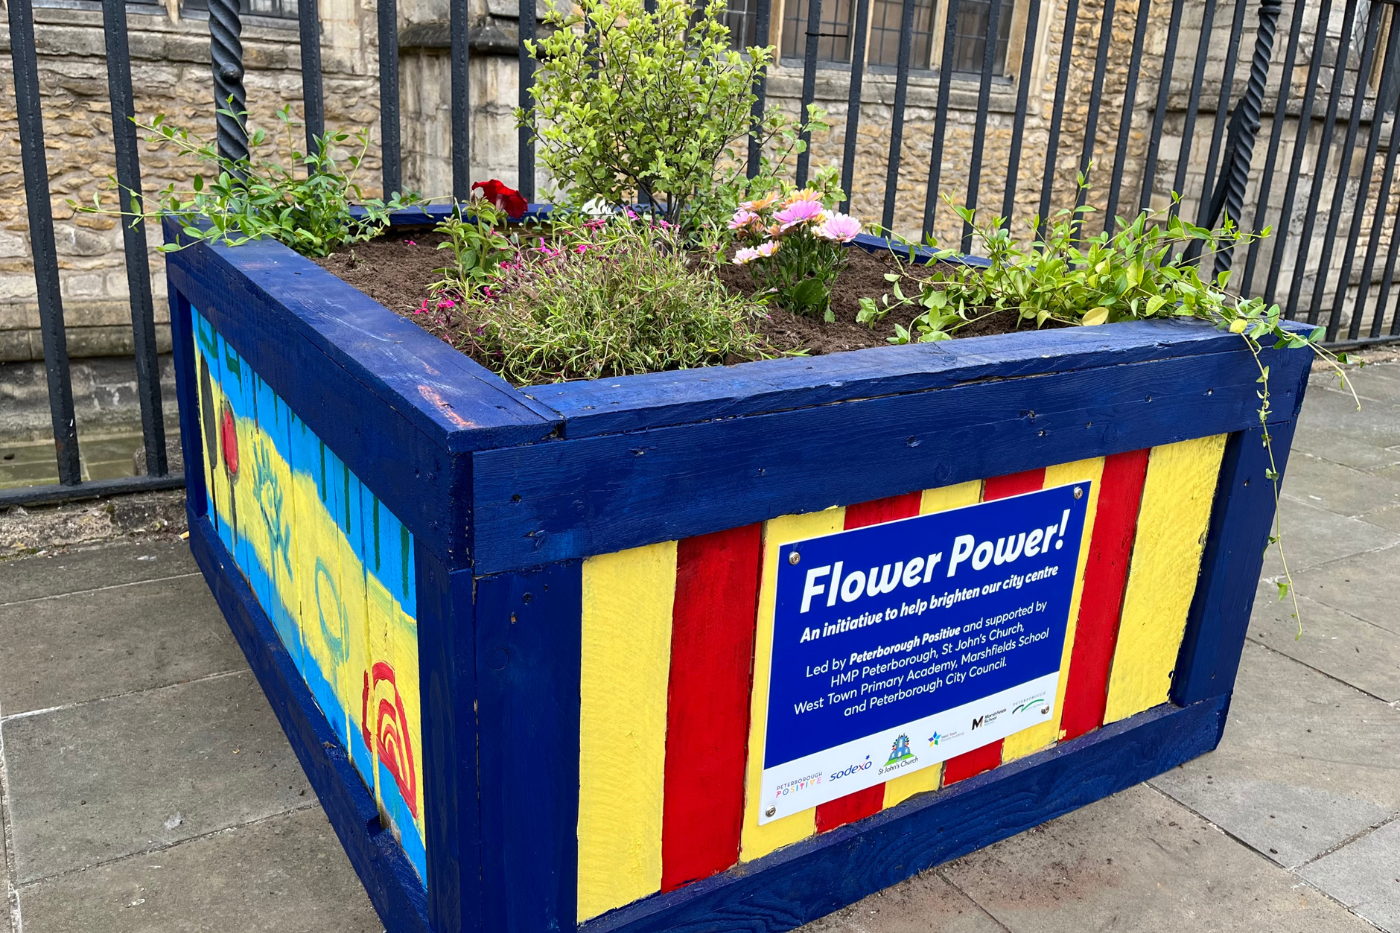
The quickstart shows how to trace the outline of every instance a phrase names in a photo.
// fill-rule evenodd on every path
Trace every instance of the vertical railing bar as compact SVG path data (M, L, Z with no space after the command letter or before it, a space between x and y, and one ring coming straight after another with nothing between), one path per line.
M124 250L132 320L134 358L142 423L147 475L164 476L168 471L150 272L143 213L143 198L137 146L125 0L103 0L103 21L119 202L123 209L130 207L132 217L121 217Z
M965 206L974 212L977 208L987 120L989 114L992 71L994 66L1002 0L989 0L989 10L978 94L977 113ZM964 255L972 252L973 228L965 219L963 226L961 248Z
M1309 0L1297 0L1290 24L1290 33L1276 102L1264 172L1261 181L1253 226L1255 230L1263 229L1268 207L1268 201L1275 172L1278 152L1286 125L1288 103L1305 8ZM1257 239L1250 242L1243 276L1240 286L1242 294L1252 295L1254 274L1256 270L1261 241ZM1280 235L1286 238L1286 217L1279 225ZM1275 241L1274 250L1281 249L1281 241Z
M451 94L450 117L452 144L452 191L454 200L459 203L467 202L470 195L470 139L469 18L470 10L468 0L451 0L450 13Z
M1139 205L1139 212L1148 210L1155 188L1155 180L1162 136L1168 106L1177 45L1184 0L1173 0L1155 110L1147 148Z
M1306 269L1307 253L1310 249L1335 127L1336 117L1344 82L1357 0L1346 0L1341 36L1337 49L1329 98L1302 230L1300 234L1298 259L1295 263L1285 317L1291 320L1295 318ZM1315 303L1319 295L1315 287L1309 309L1309 323L1315 323L1318 312ZM1326 267L1319 266L1315 283L1325 279ZM1320 28L1325 29L1325 25L1320 22Z
M535 174L535 161L532 88L534 83L535 61L527 45L536 39L537 9L535 0L519 0L518 19L519 50L519 90L518 105L527 117L518 130L518 189L527 203L534 203L536 195Z
M1151 7L1151 0L1140 0L1132 49L1120 117L1120 122L1109 195L1106 207L1104 230L1110 232L1115 229L1117 214L1135 107L1139 74L1147 24Z
M299 37L303 94L303 109L305 126L307 153L314 154L317 150L317 140L324 136L324 99L320 40L319 0L298 0Z
M399 56L397 10L397 0L377 0L377 19L379 47L381 140L383 192L386 198L402 190L400 109L399 90Z
M1347 198L1350 167L1365 101L1366 77L1371 69L1379 30L1379 16L1369 14L1361 60L1350 101L1350 111L1330 214L1324 238L1324 247L1318 276L1315 281L1309 323L1315 323L1320 315L1326 277L1334 249L1341 212ZM1354 200L1352 221L1334 296L1334 302L1326 327L1326 341L1335 341L1340 324L1340 315L1350 277L1350 270L1354 257L1356 241L1359 236L1359 224L1369 193L1369 174L1374 166L1375 147L1378 143L1377 133L1371 132L1365 157L1364 168ZM1377 12L1374 5L1369 12Z
M1260 126L1278 20L1282 10L1282 0L1260 0L1255 42L1248 79L1230 121L1219 183L1211 199L1209 224L1213 225L1221 213L1239 228L1242 224L1244 205L1256 140ZM1215 253L1214 271L1217 276L1231 269L1233 261L1233 245L1225 245Z
M1333 0L1323 0L1317 22L1318 35L1315 41L1304 88L1288 178L1281 210L1277 238L1273 246L1268 277L1265 290L1266 301L1271 304L1277 302L1276 291L1286 250L1293 207L1311 125L1316 86L1325 56L1325 35ZM1298 254L1301 259L1306 255L1300 247Z
M853 48L842 164L841 187L845 197L839 208L843 212L849 212L853 193L854 173L867 39L870 0L858 0Z
M1049 221L1049 214L1055 176L1059 142L1062 127L1064 106L1072 56L1079 4L1078 0L1067 0L1054 101L1047 144L1040 200L1037 216L1037 237L1043 239L1046 226Z
M1030 0L1027 15L1027 29L1022 54L1021 70L1019 75L1012 136L1009 149L1006 183L1003 196L1002 215L1009 227L1013 216L1018 183L1019 169L1027 111L1029 88L1033 73L1034 51L1038 34L1038 26L1040 15L1040 0Z
M1173 195L1179 197L1183 195L1194 139L1194 134L1207 61L1217 0L1207 0L1204 10L1191 86L1172 190ZM1170 210L1170 214L1176 214L1180 203L1174 200Z
M884 200L882 207L882 227L887 234L893 229L895 206L902 148L902 140L904 113L906 104L911 54L914 0L903 0L901 19L900 43L898 52L896 85L891 124L890 144Z
M1115 0L1105 0L1100 29L1100 33L1084 133L1084 138L1079 172L1085 179L1089 178L1096 142L1098 118L1102 102L1102 94L1109 48L1112 40L1112 28L1116 7ZM1087 189L1081 185L1076 192L1075 205L1076 210L1073 219L1075 238L1079 239L1082 229L1082 215L1078 210L1086 203Z
M948 4L941 61L935 125L927 184L922 234L926 241L933 235L935 219L938 205L944 142L952 80L952 68L956 45L956 31L959 14L959 0L947 0ZM912 22L903 29L912 29Z
M1387 151L1366 253L1357 304L1353 313L1355 317L1363 316L1372 275L1381 237L1380 233L1390 199L1397 154L1400 150L1400 133L1396 133L1398 120L1392 119ZM1400 15L1392 10L1387 42L1386 66L1394 65L1397 60L1390 52L1400 40ZM1379 296L1369 335L1372 339L1381 335L1385 303ZM1385 115L1383 102L1378 94L1373 120L1376 125L1383 124ZM1383 73L1378 89L1383 90L1387 87L1386 77L1395 77L1388 67ZM1395 243L1391 240L1387 273L1393 270ZM1400 205L1397 205L1397 216L1400 216Z
M10 43L16 96L17 118L26 191L26 200L52 424L59 480L64 486L81 483L81 467L72 392L50 199L31 0L8 0Z
M1392 285L1397 256L1397 251L1400 247L1400 206L1398 204L1387 253L1387 260L1384 268L1381 287L1378 296L1373 328L1373 336L1379 336L1382 327ZM1400 308L1392 318L1391 335L1400 335ZM1391 146L1392 154L1395 149L1395 125L1393 120Z
M219 153L230 160L245 160L248 156L248 139L246 125L246 92L243 82L244 71L241 38L241 19L238 0L208 0L211 58L216 109L216 140Z
M1337 291L1338 296L1344 295L1361 230L1361 223L1370 190L1369 182L1379 150L1380 136L1384 121L1382 102L1378 93L1373 108L1363 170L1360 176L1360 188L1354 202L1355 206L1343 265L1343 284ZM1377 213L1373 221L1361 274L1358 280L1358 292L1347 337L1354 340L1359 338L1378 241L1379 226L1388 192L1389 175L1393 165L1388 158L1382 181L1377 193ZM1382 77L1377 88L1385 87L1389 61L1382 61ZM1334 303L1332 318L1339 319L1343 300L1339 297ZM1395 16L1386 41L1393 41ZM1360 77L1357 85L1364 86ZM1380 17L1372 15L1378 22ZM1373 8L1372 13L1379 12Z
M821 27L822 0L808 0L808 13L802 84L800 118L805 121L810 107L815 101L815 87L816 67ZM804 144L797 156L795 182L798 188L805 188L808 178L810 160L811 132L805 129L800 136Z
M757 176L760 170L762 155L762 130L766 101L767 67L756 71L753 84L754 101L751 114L751 128L747 169L747 176L751 179ZM755 46L759 48L767 48L770 42L771 0L759 0L755 17Z
M1220 87L1213 124L1211 143L1205 168L1198 214L1198 223L1204 224L1210 205L1211 196L1214 191L1217 168L1232 94L1234 77L1240 51L1243 27L1248 0L1237 0L1223 68Z

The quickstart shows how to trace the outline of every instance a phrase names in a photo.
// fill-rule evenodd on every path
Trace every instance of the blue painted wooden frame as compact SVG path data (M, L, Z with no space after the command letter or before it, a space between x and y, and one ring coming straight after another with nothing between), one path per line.
M665 895L658 895L586 922L583 931L786 930L928 867L1112 793L1214 747L1222 730L1274 506L1258 418L1254 362L1238 338L1192 322L1153 322L1025 333L518 390L313 264L274 242L228 248L199 244L167 257L193 551L385 924L392 931L555 933L576 926L580 559L647 543L715 531L772 517L1218 433L1229 433L1201 572L1173 685L1172 703ZM416 542L428 867L426 896L263 613L207 519L191 343L191 302L285 402L408 527ZM1268 424L1281 474L1311 362L1308 351L1267 351L1275 418ZM509 753L522 734L544 751L527 762Z

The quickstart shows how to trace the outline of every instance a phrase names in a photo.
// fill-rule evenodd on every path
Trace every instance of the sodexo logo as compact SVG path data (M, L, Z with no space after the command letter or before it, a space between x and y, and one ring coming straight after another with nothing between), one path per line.
M830 775L829 780L835 781L871 768L873 763L867 754L863 762L851 765Z

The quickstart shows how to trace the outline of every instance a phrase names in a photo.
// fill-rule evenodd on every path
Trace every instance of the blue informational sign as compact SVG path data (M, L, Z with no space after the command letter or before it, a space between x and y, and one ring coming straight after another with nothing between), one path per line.
M935 764L1052 719L1090 486L1086 481L961 508L785 544L779 557L759 823L765 823Z

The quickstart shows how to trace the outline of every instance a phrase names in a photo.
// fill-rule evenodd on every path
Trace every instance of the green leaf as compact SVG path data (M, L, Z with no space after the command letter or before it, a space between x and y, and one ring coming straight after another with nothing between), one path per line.
M1107 322L1109 318L1110 312L1108 307L1098 306L1085 313L1080 322L1085 326L1094 326L1101 325Z

